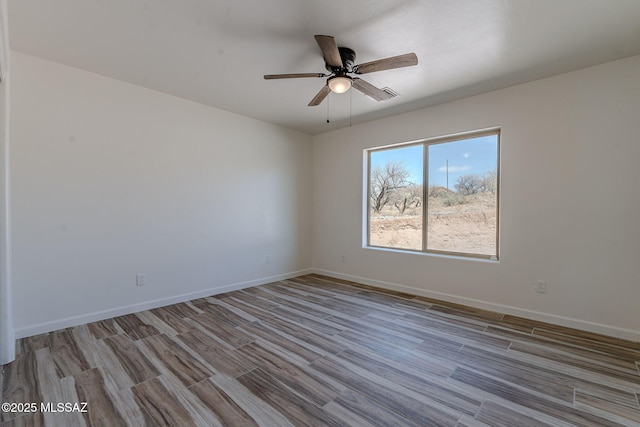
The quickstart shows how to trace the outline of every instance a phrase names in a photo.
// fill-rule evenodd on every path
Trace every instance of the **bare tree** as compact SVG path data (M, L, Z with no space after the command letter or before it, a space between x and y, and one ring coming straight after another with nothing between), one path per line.
M485 192L489 192L495 195L497 188L497 170L496 169L486 172L481 179L481 187L482 187L481 191Z
M422 186L414 184L412 184L405 187L394 192L392 196L393 204L398 210L400 214L403 214L407 208L416 207L420 207L422 203L423 192L422 191Z
M409 189L412 200L416 207L420 207L422 204L424 194L422 185L414 185L416 184L409 186Z
M408 180L410 173L409 169L401 162L386 162L383 166L377 165L371 170L370 177L370 190L371 206L375 213L379 213L383 207L387 205L396 191L409 185L410 183Z
M482 187L482 182L481 178L477 175L470 174L468 175L464 175L459 177L456 182L455 187L458 192L463 195L467 195L476 194L481 191Z

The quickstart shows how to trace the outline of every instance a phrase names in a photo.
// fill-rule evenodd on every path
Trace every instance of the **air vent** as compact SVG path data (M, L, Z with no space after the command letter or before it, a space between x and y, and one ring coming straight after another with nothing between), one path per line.
M388 99L394 98L399 96L401 95L388 87L384 87L380 89L390 96Z

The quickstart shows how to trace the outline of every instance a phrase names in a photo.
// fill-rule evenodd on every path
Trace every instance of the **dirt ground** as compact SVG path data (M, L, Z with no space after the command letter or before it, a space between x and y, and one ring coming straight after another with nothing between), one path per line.
M496 249L496 196L490 193L466 196L466 203L445 206L443 197L430 197L429 202L429 208L427 222L427 248L433 250L490 255L495 255ZM422 250L422 217L420 208L407 209L404 215L400 214L394 206L386 206L379 215L371 216L371 224L370 245Z

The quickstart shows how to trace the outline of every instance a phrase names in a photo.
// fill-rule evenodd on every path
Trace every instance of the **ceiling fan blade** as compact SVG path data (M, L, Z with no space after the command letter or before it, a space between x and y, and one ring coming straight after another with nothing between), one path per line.
M388 99L392 97L390 94L363 80L359 78L353 78L352 86L366 95L372 98L377 101L382 101Z
M325 63L333 67L343 67L343 65L339 50L334 38L335 37L323 35L314 35L315 39L323 54L324 59Z
M410 53L402 55L396 56L360 64L353 67L353 72L357 74L363 74L380 71L417 65L418 63L418 59L415 53Z
M293 73L289 74L280 74L264 75L264 79L278 79L297 78L320 77L326 77L326 75L322 73Z
M316 106L320 104L326 97L331 91L328 85L326 85L322 87L322 88L310 102L307 106Z

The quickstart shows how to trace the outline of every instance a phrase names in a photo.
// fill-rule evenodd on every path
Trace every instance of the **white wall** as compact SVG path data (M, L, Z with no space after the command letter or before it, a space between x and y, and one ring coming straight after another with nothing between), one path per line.
M98 319L297 274L311 266L311 137L307 135L19 53L12 52L12 185L14 304L16 334L20 337ZM135 287L136 273L145 273L147 286Z
M364 124L314 137L314 206L313 261L318 272L463 303L622 337L640 340L640 88L640 56L627 59ZM362 248L363 149L372 147L484 128L502 126L501 168L500 261L494 262L389 252ZM537 279L548 280L548 294L537 294L533 288Z

